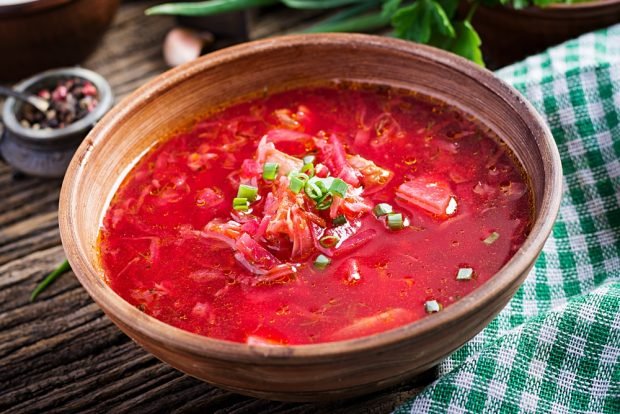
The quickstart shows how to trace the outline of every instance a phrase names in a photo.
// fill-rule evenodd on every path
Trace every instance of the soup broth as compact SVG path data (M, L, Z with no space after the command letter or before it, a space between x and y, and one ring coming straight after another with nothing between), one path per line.
M215 338L261 345L307 344L357 338L410 323L451 305L490 279L523 244L531 224L532 198L524 172L507 147L485 128L453 107L407 92L386 88L351 86L295 89L237 104L200 119L190 130L170 136L144 156L124 180L104 217L99 240L100 255L107 282L121 297L147 314L178 328Z

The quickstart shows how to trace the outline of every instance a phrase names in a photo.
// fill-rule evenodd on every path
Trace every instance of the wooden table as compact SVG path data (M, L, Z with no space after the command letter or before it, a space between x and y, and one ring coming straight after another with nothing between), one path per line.
M66 274L42 294L36 302L30 304L29 297L36 284L64 258L59 236L57 217L58 198L61 181L17 176L0 160L0 411L13 413L68 412L129 412L272 413L357 412L378 413L387 412L418 392L420 385L432 381L434 372L384 392L347 401L319 404L300 404L273 402L250 398L216 388L186 375L157 360L134 343L111 322L85 292L72 273ZM157 3L153 0L124 3L98 51L84 66L99 72L109 80L118 100L167 68L161 57L161 43L166 33L174 24L174 19L163 17L145 17L143 11L147 5ZM253 38L291 30L313 16L312 12L292 15L288 10L276 9L258 20L250 33Z

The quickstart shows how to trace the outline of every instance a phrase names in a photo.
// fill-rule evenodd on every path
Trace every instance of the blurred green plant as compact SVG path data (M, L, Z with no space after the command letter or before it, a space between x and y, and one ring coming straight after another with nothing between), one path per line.
M268 6L280 3L292 9L321 10L340 9L334 14L303 31L307 33L328 32L372 32L391 26L395 37L438 47L450 51L484 66L484 62L480 48L481 40L471 23L472 18L479 4L487 6L510 6L518 9L532 5L540 7L544 7L556 2L569 3L578 2L583 0L475 0L467 2L467 13L464 18L458 16L457 10L460 0L272 0L212 0L187 3L167 3L150 8L145 12L149 15L164 14L190 16L202 16L213 15L256 7Z

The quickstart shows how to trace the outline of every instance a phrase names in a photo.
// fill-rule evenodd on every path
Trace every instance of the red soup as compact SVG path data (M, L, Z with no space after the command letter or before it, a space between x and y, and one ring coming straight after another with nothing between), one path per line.
M355 338L398 327L444 309L486 282L509 260L527 236L531 218L531 194L521 168L509 151L493 134L454 108L409 93L383 88L357 87L329 87L293 90L235 105L198 121L191 130L170 137L145 155L128 175L110 204L100 234L100 253L108 284L124 299L146 313L176 327L210 337L253 344L306 344Z

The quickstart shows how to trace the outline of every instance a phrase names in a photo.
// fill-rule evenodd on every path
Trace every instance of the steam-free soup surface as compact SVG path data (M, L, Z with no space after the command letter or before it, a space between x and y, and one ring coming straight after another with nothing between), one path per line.
M510 258L525 240L530 223L531 197L521 169L507 149L486 130L451 107L387 88L325 88L293 90L239 104L200 120L189 131L171 136L143 157L121 185L104 218L99 245L107 282L121 297L144 312L181 329L216 338L255 344L307 344L360 337L397 327L443 310L490 279Z

